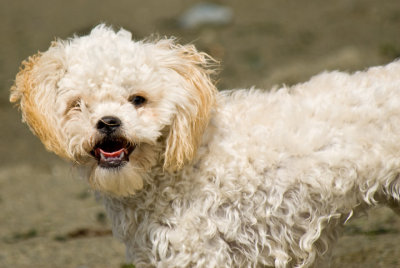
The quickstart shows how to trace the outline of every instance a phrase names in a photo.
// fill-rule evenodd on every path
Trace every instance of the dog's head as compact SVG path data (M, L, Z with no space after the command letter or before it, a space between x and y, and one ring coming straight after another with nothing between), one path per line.
M11 102L18 102L24 119L31 129L41 140L47 149L63 157L80 164L88 164L93 166L89 181L94 189L115 195L124 196L132 194L143 186L143 179L152 167L161 167L167 172L177 171L192 159L208 121L210 112L214 103L216 89L210 79L212 71L209 67L213 61L207 54L198 52L192 45L183 46L175 44L173 39L163 39L153 42L135 42L131 40L131 34L123 29L117 32L101 24L87 36L75 37L67 41L55 41L47 51L31 57L23 63L14 85L11 89Z

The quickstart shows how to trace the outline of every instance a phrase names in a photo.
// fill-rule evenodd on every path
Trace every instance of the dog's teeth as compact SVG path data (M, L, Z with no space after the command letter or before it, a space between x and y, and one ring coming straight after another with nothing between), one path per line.
M101 160L111 160L115 159L122 160L125 156L125 151L122 151L119 155L115 156L107 156L103 153L101 152L100 154Z
M98 149L95 149L95 157L97 158L99 166L109 168L114 168L118 167L122 165L126 162L129 161L128 154L129 156L129 152L127 148L122 148L118 150L112 151L104 150L100 148L96 148Z

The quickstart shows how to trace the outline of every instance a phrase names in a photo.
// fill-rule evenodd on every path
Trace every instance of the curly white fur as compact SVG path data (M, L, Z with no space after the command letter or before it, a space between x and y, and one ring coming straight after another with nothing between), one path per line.
M266 92L254 89L217 92L210 80L212 59L192 46L177 46L172 39L133 42L129 32L120 29L117 33L101 24L88 35L54 43L49 50L25 62L12 89L11 102L19 101L24 119L48 149L63 157L93 168L88 182L102 197L113 224L114 234L126 244L128 259L139 267L256 267L260 266L291 267L309 267L325 261L343 225L352 215L377 204L393 204L400 200L400 61L352 74L337 72L323 73L302 84ZM136 146L125 165L113 169L101 167L90 153L99 138L96 122L106 115L116 116L122 120L121 134ZM128 100L131 95L145 96L147 103L137 108Z

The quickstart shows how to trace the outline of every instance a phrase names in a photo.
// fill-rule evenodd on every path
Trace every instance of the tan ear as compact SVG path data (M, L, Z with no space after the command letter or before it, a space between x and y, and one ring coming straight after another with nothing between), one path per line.
M33 133L38 136L47 149L62 157L67 158L67 154L59 131L53 109L54 105L56 93L56 86L57 82L63 73L62 63L60 59L54 56L55 44L45 53L39 53L23 61L18 74L17 73L15 84L11 87L10 102L17 103L22 113L22 118L28 125Z
M179 46L181 45L172 45L172 49L176 51L179 60L174 64L171 67L185 79L185 88L188 98L188 102L180 105L169 132L166 144L164 168L169 171L179 170L185 164L192 160L201 141L202 135L209 121L211 108L215 105L215 96L217 91L209 76L215 71L211 67L217 62L205 53L198 52L193 45Z

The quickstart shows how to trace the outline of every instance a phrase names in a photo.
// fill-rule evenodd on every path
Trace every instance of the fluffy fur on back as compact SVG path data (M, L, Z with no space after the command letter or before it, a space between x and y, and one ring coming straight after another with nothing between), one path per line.
M302 84L270 91L252 90L217 91L210 79L212 59L192 46L177 45L171 38L151 42L134 42L126 30L115 31L100 24L89 35L56 42L47 51L31 58L24 63L11 91L11 101L19 103L25 121L48 149L63 157L91 168L88 184L102 197L113 226L114 234L127 246L127 258L139 267L311 267L326 261L343 224L355 214L377 204L392 205L399 201L400 137L400 61L352 74L337 72L323 73Z

